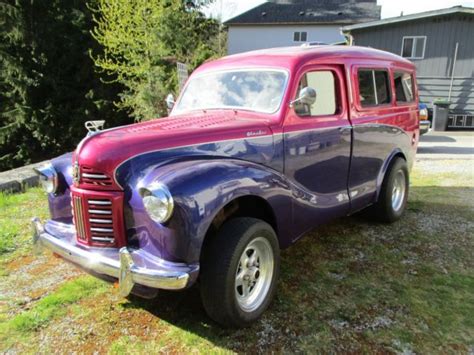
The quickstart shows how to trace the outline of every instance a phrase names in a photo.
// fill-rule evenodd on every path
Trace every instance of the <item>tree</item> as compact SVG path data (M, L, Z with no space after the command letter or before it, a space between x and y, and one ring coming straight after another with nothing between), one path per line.
M176 92L177 78L175 67L177 61L186 63L192 69L208 59L219 55L215 49L215 41L220 29L219 24L214 20L205 18L199 10L204 2L194 2L178 0L162 0L158 1L138 0L97 0L97 5L94 9L94 20L96 25L92 33L93 37L102 45L103 53L92 53L93 60L100 71L112 77L114 82L122 84L126 89L121 93L118 107L125 109L138 120L153 118L166 112L164 99L168 92Z
M96 119L106 119L109 126L127 122L128 118L123 114L119 115L114 110L113 101L117 99L117 92L122 89L117 85L113 86L104 85L94 71L94 65L89 55L89 48L100 49L90 33L93 26L91 13L82 0L9 0L0 2L0 144L0 170L51 157L72 149L85 134L84 121Z

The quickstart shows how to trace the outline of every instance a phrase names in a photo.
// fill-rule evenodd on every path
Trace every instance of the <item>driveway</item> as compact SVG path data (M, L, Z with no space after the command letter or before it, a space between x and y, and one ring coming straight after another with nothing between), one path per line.
M442 159L474 159L474 132L472 131L467 132L463 131L455 131L449 132L429 132L428 134L421 136L417 154L417 157L421 159L433 159L437 160Z

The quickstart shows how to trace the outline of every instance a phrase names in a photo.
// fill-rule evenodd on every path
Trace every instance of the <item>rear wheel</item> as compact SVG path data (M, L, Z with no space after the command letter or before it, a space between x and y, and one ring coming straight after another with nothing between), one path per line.
M226 222L205 248L201 262L201 278L200 287L203 304L209 316L221 325L231 327L243 327L249 325L260 317L270 303L274 295L280 262L278 241L275 233L270 225L260 220L252 218L236 218Z
M370 207L368 211L370 216L379 221L391 223L399 219L402 215L405 209L407 203L409 187L409 175L407 165L404 159L400 158L395 158L390 165L383 182L377 203Z

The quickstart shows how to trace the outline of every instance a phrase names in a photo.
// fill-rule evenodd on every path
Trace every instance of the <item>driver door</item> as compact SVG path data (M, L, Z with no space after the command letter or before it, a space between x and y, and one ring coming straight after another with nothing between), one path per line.
M302 88L309 86L316 90L316 101L312 104L295 103L289 110L283 126L285 157L284 170L286 175L295 182L307 196L300 200L296 198L293 210L293 219L295 228L300 228L302 233L314 226L323 223L331 218L347 214L350 209L350 204L348 192L348 179L351 148L351 126L349 121L343 67L335 65L326 65L322 66L309 66L300 71L298 82L291 96L293 100L297 98Z

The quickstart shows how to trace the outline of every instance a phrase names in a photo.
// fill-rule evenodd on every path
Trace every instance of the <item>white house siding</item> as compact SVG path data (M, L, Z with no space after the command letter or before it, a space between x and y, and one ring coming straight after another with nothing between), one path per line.
M294 32L307 32L307 42L314 41L329 43L339 42L344 40L340 30L341 25L264 25L259 26L245 25L230 25L228 32L228 54L234 54L253 50L277 47L292 46L302 44L302 42L293 42Z

